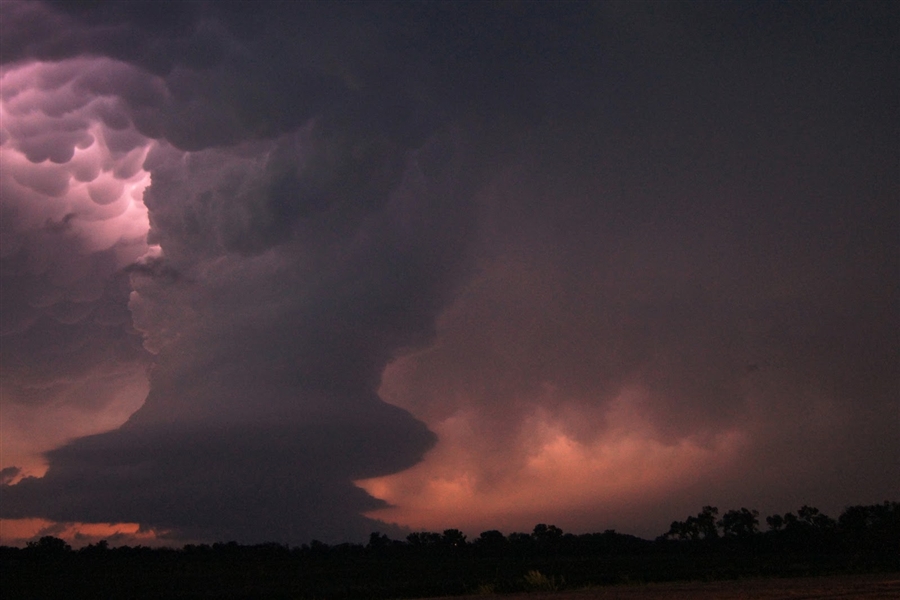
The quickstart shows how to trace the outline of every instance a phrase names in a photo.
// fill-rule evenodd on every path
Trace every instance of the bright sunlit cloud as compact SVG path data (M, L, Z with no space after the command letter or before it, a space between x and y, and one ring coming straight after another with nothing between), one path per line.
M48 356L14 356L12 337L5 340L4 379L0 384L2 467L18 466L23 476L42 476L47 467L42 453L75 438L117 428L142 404L148 390L145 362L138 357L116 357L110 330L132 328L125 304L110 297L114 280L123 278L124 269L155 249L147 245L148 213L142 197L151 177L141 166L154 142L137 132L110 86L131 68L111 60L81 58L58 63L38 62L4 68L0 77L0 122L2 129L0 160L2 206L4 225L0 254L18 277L4 291L3 334L43 331L57 346ZM91 335L96 339L98 355L67 344L64 337L77 328L89 338L76 343L89 344ZM51 368L49 360L60 360L70 368Z

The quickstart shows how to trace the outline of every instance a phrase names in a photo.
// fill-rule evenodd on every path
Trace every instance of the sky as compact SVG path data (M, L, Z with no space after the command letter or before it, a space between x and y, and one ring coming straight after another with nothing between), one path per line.
M785 513L808 503L835 517L847 506L900 499L900 8L890 2L420 2L109 2L83 3L1 1L0 10L0 544L21 544L37 535L57 535L79 545L103 538L119 543L364 541L373 530L401 538L411 530L528 531L543 521L577 533L610 529L651 538L705 505Z

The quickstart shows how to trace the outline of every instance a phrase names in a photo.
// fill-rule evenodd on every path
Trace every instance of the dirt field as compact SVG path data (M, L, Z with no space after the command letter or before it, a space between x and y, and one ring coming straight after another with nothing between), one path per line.
M760 579L699 583L680 583L608 586L591 589L556 592L538 592L495 597L505 600L829 600L833 599L852 600L900 600L900 573L888 574L781 579ZM468 596L464 598L484 598L487 596Z

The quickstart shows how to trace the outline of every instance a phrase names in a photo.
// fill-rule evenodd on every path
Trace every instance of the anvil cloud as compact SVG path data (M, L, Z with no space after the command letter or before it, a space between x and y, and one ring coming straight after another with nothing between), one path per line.
M809 503L828 511L897 497L900 291L896 7L885 4L733 4L165 3L2 3L2 405L3 523L121 523L171 540L339 541L402 528L527 529L539 520L575 530L618 529L651 536L704 503L784 512Z

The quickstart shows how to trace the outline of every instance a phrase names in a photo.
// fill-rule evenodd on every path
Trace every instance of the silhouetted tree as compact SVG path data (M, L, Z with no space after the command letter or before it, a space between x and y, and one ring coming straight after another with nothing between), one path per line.
M532 538L534 542L534 547L537 552L545 555L558 553L560 549L564 535L563 531L554 525L537 524L532 533Z
M563 531L554 525L537 524L533 531L532 536L536 541L543 542L551 542L560 539L563 535Z
M754 510L749 510L743 507L739 510L731 510L725 513L718 524L722 529L725 537L747 538L758 532L758 511Z
M376 532L372 532L369 537L369 541L367 545L367 549L378 552L385 549L390 546L391 542L387 535Z
M533 553L534 543L533 537L529 534L520 532L514 532L509 534L508 538L508 543L510 548L513 552L521 557L529 556Z
M875 552L896 555L900 554L900 502L885 502L881 504L865 506L852 506L846 509L838 518L837 527L844 536L846 544L855 552Z
M690 517L685 521L674 521L672 522L668 531L663 537L676 540L694 540L699 539L699 532L694 525L694 517Z
M715 539L719 537L717 522L718 508L710 506L705 506L696 518L696 523L702 537L708 540Z
M820 531L830 530L834 528L836 524L835 520L820 512L818 508L805 505L799 509L798 514L799 520L805 523L809 526Z
M459 529L448 529L443 532L441 540L442 545L449 548L460 548L466 546L466 536Z
M473 543L477 548L489 553L498 553L504 550L508 543L506 537L498 530L483 531L478 538Z
M670 539L691 540L695 541L700 539L711 540L719 538L717 521L718 508L706 505L698 515L689 517L684 522L676 521L672 522L669 531L663 536Z
M328 556L329 548L328 544L315 539L310 542L309 547L309 552L311 556L320 557Z
M778 531L782 530L785 524L784 518L780 514L777 514L766 517L766 521L769 527L770 531L778 532Z
M26 546L30 551L40 555L49 556L61 555L71 551L71 546L61 539L53 536L43 536L37 541L29 541Z
M415 532L407 535L407 542L411 547L419 549L431 548L435 548L439 546L441 542L441 534L434 532Z

